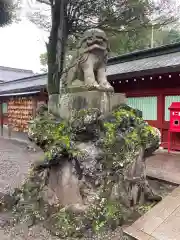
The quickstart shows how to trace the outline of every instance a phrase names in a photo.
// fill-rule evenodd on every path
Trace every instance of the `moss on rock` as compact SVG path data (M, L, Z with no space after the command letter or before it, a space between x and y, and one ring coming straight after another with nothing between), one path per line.
M20 190L15 194L17 203L14 209L20 219L27 215L31 217L31 225L38 221L43 221L45 226L55 234L63 238L84 236L88 231L96 233L109 229L113 229L122 224L124 220L130 216L132 212L131 204L141 204L142 198L152 193L149 189L144 170L144 162L147 153L151 153L159 147L159 138L153 128L146 123L140 116L140 112L125 105L121 105L115 109L107 116L101 116L98 109L89 109L77 112L76 117L68 122L61 119L57 119L47 112L47 108L44 108L30 124L29 129L29 137L44 150L46 156L45 160L39 162L34 165L30 177ZM57 171L64 172L64 163L68 163L72 172L73 177L78 186L83 205L75 209L73 205L62 205L60 202L51 206L45 201L42 194L49 185L49 178L53 168ZM58 189L58 182L54 189Z

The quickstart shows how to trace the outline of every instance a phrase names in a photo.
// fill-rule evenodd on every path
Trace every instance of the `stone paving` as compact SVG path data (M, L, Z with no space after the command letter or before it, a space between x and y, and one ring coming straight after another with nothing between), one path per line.
M124 232L131 236L135 239L142 240L180 240L180 187L178 187L158 204L147 213L126 229L125 228ZM148 176L176 184L180 184L180 153L168 153L164 151L158 151L155 155L149 158L146 162L147 174Z
M5 124L3 127L3 136L0 136L1 139L11 139L13 141L17 141L21 143L29 144L30 141L29 141L27 133L21 132L19 132L11 131L11 135L10 138L8 132L8 128Z
M155 178L176 184L180 185L180 154L178 153L168 153L164 151L157 151L157 153L151 157L146 161L147 175L151 177Z
M180 187L178 187L170 194L166 197L158 204L154 207L148 212L129 227L128 228L124 230L124 232L135 239L142 240L180 240Z

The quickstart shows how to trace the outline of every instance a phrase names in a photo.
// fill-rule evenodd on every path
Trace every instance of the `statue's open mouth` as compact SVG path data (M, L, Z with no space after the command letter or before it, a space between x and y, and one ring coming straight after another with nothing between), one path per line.
M94 44L90 44L85 50L85 52L87 52L97 49L104 51L106 50L106 46L100 45L96 43L92 43Z

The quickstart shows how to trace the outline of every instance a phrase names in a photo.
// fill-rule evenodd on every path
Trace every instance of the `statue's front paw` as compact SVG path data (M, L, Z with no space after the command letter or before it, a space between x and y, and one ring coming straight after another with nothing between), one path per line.
M103 91L114 92L114 88L107 82L108 83L105 83L99 86L102 88L103 89L105 90Z
M106 88L108 91L114 92L114 89L111 85Z
M92 84L88 84L86 85L88 89L89 90L93 90L101 88L100 87L100 85L96 83Z

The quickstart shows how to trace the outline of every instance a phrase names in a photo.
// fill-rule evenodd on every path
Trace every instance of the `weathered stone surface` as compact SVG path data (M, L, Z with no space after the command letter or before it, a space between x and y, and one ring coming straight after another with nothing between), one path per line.
M67 120L74 116L74 114L78 111L85 109L91 109L89 108L95 109L99 109L101 113L105 114L110 112L115 107L120 104L124 104L126 103L126 99L125 94L116 93L110 93L98 91L80 91L82 92L69 93L62 95L60 99L59 108L59 113L60 117Z
M79 186L79 182L77 177L73 172L73 168L72 164L66 162L61 166L52 167L49 172L49 179L47 189L47 191L43 190L48 194L47 198L47 202L51 205L61 204L63 206L75 204L83 204L82 196L80 195Z
M60 92L69 92L69 87L76 86L81 86L87 88L91 90L95 89L100 90L104 92L113 92L114 90L110 83L107 81L106 70L106 64L108 56L109 50L109 44L108 39L104 31L97 29L90 29L85 31L78 45L79 45L70 65L67 69L65 69L60 82ZM75 83L75 82L79 81L79 84Z

